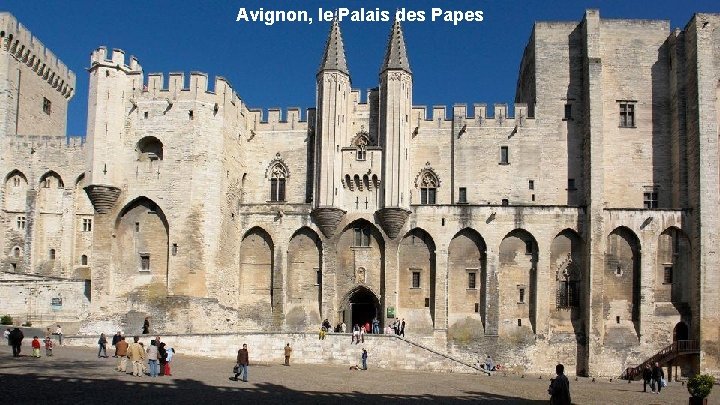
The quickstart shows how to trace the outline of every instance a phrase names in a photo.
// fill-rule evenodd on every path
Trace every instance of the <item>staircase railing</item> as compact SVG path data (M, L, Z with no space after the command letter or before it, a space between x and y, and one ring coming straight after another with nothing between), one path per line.
M664 348L659 351L654 355L636 367L628 367L623 374L622 378L630 380L635 379L642 376L643 369L648 365L652 366L656 362L662 365L675 358L682 355L689 354L699 353L699 345L697 341L693 340L679 340Z

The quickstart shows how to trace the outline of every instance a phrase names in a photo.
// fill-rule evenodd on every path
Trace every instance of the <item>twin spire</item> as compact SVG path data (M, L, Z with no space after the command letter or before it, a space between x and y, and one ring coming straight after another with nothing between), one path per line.
M332 22L323 57L318 73L328 70L335 70L349 75L342 37L339 24L337 17L335 17ZM410 66L403 34L400 22L396 19L393 24L389 37L383 64L381 68L381 73L387 70L402 70L412 74Z

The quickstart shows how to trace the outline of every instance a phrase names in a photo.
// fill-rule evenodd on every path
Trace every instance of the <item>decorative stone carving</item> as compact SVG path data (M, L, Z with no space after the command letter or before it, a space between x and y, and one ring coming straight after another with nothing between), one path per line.
M84 188L94 208L98 214L105 214L111 211L112 208L118 200L121 190L116 187L104 185L89 185Z
M366 269L362 267L360 267L356 269L355 274L355 282L358 284L364 284L366 281Z
M335 207L321 207L314 209L311 213L311 217L318 226L324 235L328 238L332 237L335 233L337 226L345 215L346 211Z
M377 211L377 214L380 221L380 224L385 232L391 239L395 239L397 237L404 226L410 214L410 211L397 207L387 207Z

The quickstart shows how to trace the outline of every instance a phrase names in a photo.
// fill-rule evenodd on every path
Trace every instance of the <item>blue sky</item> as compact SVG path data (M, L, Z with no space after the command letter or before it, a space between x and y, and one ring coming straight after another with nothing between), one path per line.
M138 58L145 72L201 71L226 77L248 106L261 108L298 106L304 109L315 104L315 79L330 23L317 21L317 10L344 7L354 10L379 8L393 13L395 9L425 10L428 15L433 7L449 10L483 10L483 21L457 24L429 21L404 23L403 27L414 77L414 105L443 105L504 102L511 103L514 97L519 61L535 20L580 21L586 8L600 8L601 18L667 19L673 27L684 27L694 12L720 12L720 5L715 1L546 1L534 0L522 1L374 0L316 1L312 0L178 1L127 0L111 2L77 0L57 1L5 0L0 8L11 12L77 74L77 92L70 105L67 130L70 135L85 135L86 129L89 53L97 47L120 48ZM341 25L353 87L365 90L376 86L391 22L345 22ZM249 9L308 10L314 23L277 23L271 26L235 21L240 6Z

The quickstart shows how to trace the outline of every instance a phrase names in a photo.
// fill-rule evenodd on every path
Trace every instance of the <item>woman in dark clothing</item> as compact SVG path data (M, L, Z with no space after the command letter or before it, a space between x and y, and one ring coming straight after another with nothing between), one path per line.
M144 321L143 327L142 330L142 334L149 334L149 325L150 327L149 319L147 316Z
M643 370L642 379L643 377L643 392L647 392L647 386L650 385L652 390L651 378L652 380L652 371L649 364L648 363Z
M159 375L161 376L165 375L165 366L167 358L166 344L163 342L161 342L158 348L158 358L160 366Z

